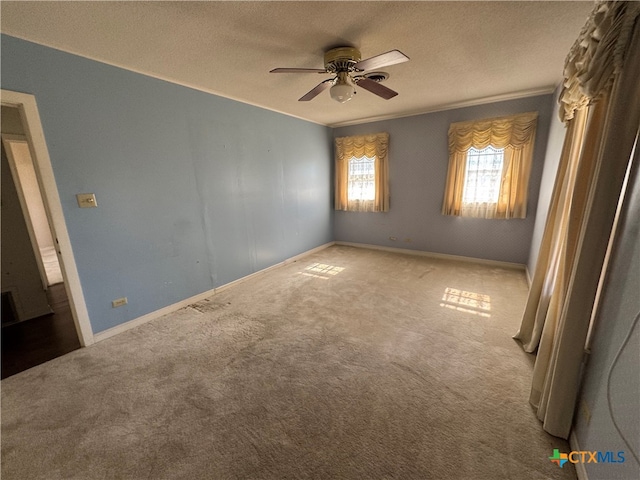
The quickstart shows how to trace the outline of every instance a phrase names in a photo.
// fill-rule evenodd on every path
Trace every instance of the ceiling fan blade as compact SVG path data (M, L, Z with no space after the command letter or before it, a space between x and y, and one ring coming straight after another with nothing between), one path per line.
M363 78L357 81L357 85L387 100L396 96L398 93L384 86L379 83L372 80L365 78Z
M316 97L319 94L328 88L332 85L334 79L329 79L322 82L298 100L299 101L309 101Z
M327 73L327 71L323 69L317 69L297 68L277 68L272 70L268 73Z
M398 50L391 50L391 51L363 60L355 64L355 68L359 71L364 71L381 68L392 65L405 62L409 60L409 57L408 57Z

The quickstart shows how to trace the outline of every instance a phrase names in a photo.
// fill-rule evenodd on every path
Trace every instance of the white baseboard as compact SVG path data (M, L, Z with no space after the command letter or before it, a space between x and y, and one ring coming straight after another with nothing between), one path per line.
M393 252L398 253L435 258L468 262L506 268L521 270L526 272L526 266L523 264L470 257L456 255L431 252L376 245L340 241L336 241L335 244L339 245Z
M399 248L357 243L337 241L332 241L287 259L283 261L216 288L201 293L132 320L96 334L92 337L94 342L99 342L153 320L205 299L243 282L293 262L334 245L340 245L399 253L475 263L526 271L526 266L522 264L446 254Z
M574 464L577 474L578 480L588 480L588 477L584 463L580 462L575 464ZM577 438L573 429L570 434L569 440L569 444L572 451L581 451Z
M297 255L236 280L216 288L201 293L160 309L96 334L93 337L94 342L96 343L136 327L165 315L176 311L189 305L203 300L231 287L272 270L294 262L300 259L332 246L336 242L329 242L322 245Z
M216 289L212 289L162 308L126 322L106 330L93 335L94 344L96 343L136 327L162 316L173 312L209 297L215 294Z
M532 278L531 276L527 265L525 265L525 270L527 281L529 288L531 287L532 283Z

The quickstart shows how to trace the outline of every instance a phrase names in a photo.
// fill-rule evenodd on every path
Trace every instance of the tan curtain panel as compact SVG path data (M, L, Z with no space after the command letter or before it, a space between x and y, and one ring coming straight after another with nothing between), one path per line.
M384 132L373 134L357 136L341 137L335 139L335 210L354 211L387 212L389 208L389 194L388 179L389 175L388 156L389 133ZM365 201L349 200L348 192L349 160L354 157L359 158L366 157L375 158L375 199L371 201Z
M565 91L561 100L561 117L567 121L567 132L539 256L521 326L516 336L528 352L537 351L530 397L545 430L554 435L568 439L580 386L586 339L590 321L597 307L596 298L624 180L640 121L640 24L638 20L640 5L623 2L603 2L598 4L568 57L565 70ZM613 58L597 58L609 51Z
M524 218L526 214L528 187L538 115L536 111L521 114L496 118L454 123L449 127L449 164L442 211L443 215L467 216L487 218ZM470 148L482 149L488 146L505 149L503 169L498 201L496 204L463 204L463 199L467 153Z
M571 203L584 136L588 110L584 108L577 111L569 123L555 181L554 188L536 266L524 315L524 319L518 332L514 337L522 342L525 351L531 353L536 351L542 334L542 330L550 311L557 311L557 305L563 301L562 289L556 286L562 282L557 281L560 257L564 246L564 237L569 216ZM552 306L552 295L556 307Z

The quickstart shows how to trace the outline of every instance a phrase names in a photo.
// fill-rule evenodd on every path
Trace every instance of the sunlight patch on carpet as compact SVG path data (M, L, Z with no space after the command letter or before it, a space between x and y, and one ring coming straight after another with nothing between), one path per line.
M446 287L442 299L441 307L455 310L476 315L487 318L492 316L487 312L491 310L491 296L474 292L470 292L453 288Z
M308 276L324 279L326 280L338 274L344 270L344 267L339 267L326 264L318 263L314 263L306 267L304 272L297 272L303 275Z

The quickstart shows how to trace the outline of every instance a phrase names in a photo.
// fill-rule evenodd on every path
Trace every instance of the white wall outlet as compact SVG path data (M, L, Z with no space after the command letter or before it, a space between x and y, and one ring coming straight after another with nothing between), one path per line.
M127 304L128 302L127 297L123 297L112 301L112 308L114 308L122 306Z
M76 195L78 206L81 208L90 208L97 207L97 202L95 194L91 193L82 193Z

